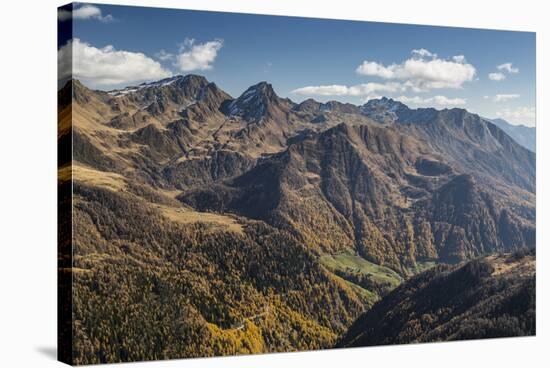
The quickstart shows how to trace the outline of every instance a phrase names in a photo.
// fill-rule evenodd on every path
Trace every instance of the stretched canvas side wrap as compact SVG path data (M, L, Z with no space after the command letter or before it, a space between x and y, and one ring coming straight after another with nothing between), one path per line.
M139 7L75 3L58 8L58 352L60 362L77 365L253 354L535 335L536 186L535 151L535 33Z

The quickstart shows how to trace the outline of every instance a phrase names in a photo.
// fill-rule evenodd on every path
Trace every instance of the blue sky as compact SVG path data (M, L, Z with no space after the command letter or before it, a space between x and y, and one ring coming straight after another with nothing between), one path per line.
M235 97L252 84L265 80L271 83L278 94L298 102L311 97L320 101L337 100L360 104L371 98L387 96L399 99L411 107L432 106L437 108L462 107L490 118L501 117L513 123L535 126L535 33L471 29L287 17L118 6L79 4L73 9L73 65L75 77L90 87L107 90L173 75L193 73L203 75ZM61 19L71 19L71 13L60 13Z

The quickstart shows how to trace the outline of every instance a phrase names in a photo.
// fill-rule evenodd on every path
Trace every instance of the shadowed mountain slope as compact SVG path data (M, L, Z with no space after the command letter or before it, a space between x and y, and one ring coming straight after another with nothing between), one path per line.
M424 342L535 335L535 258L533 252L524 251L512 255L500 256L491 256L474 260L462 265L452 266L438 266L414 277L397 288L357 320L338 344L339 347L415 343Z

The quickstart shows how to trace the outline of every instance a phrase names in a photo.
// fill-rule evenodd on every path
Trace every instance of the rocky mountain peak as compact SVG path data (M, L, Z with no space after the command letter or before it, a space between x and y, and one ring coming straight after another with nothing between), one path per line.
M262 81L250 87L244 93L254 91L255 93L260 94L271 97L277 97L275 93L271 84L265 81Z
M309 98L300 103L294 107L294 110L299 111L305 112L314 113L318 112L320 109L321 103L311 98Z
M259 102L266 103L273 102L279 99L279 98L274 91L272 85L264 81L259 83L248 88L237 100L240 103L252 103Z
M227 114L234 116L240 116L247 120L253 120L258 121L273 109L280 105L280 99L274 91L272 85L266 82L261 82L250 87L240 96L227 105L226 110Z
M386 97L382 97L378 99L372 99L370 100L365 104L363 106L371 108L377 107L378 108L384 108L386 109L395 111L401 108L409 109L408 108L405 104L404 104L391 98Z
M205 87L210 82L204 77L199 75L189 74L181 77L181 75L174 77L174 85L180 88L189 89L200 89Z
M362 113L372 119L381 123L393 123L399 119L399 114L410 110L405 104L387 97L383 97L379 99L371 99L365 104L360 107Z
M113 90L108 92L111 96L118 97L136 93L141 94L156 94L159 90L172 89L185 96L190 97L195 97L209 82L205 77L197 75L190 74L188 75L178 75L151 82L145 82L138 85L125 87L126 88Z

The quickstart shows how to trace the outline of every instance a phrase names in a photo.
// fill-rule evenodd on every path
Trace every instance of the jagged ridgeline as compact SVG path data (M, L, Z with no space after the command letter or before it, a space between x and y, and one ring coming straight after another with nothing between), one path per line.
M202 76L186 75L108 92L90 90L75 79L60 90L60 121L72 119L73 163L73 271L74 295L73 326L75 363L97 363L327 348L341 340L356 319L382 297L381 304L406 279L436 264L455 264L489 254L510 252L535 246L535 156L491 122L462 109L412 109L386 97L358 106L332 101L324 104L310 99L299 104L277 95L270 84L263 82L251 87L236 99ZM448 274L451 266L438 266L426 272ZM66 144L70 135L60 135L60 144Z

